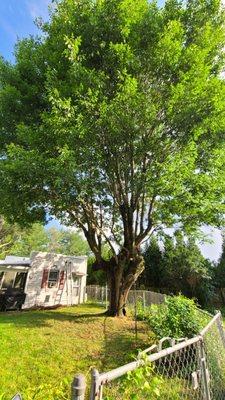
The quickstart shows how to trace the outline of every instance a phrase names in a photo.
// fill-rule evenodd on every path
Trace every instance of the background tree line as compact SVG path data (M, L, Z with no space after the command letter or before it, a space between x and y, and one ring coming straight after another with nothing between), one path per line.
M20 256L29 257L32 251L39 251L59 253L70 255L89 255L90 251L87 242L82 237L79 232L75 232L71 230L52 228L46 229L41 223L36 223L26 228L22 228L15 224L9 224L2 218L0 218L0 259L4 259L8 254Z
M164 293L175 294L182 293L187 296L196 298L201 305L206 306L216 301L222 302L225 305L225 295L224 291L225 285L225 240L223 244L222 252L218 261L211 261L203 256L194 238L192 237L186 237L180 232L175 232L174 236L165 235L160 242L156 236L152 237L150 243L146 245L143 254L144 254L146 269L139 279L138 284L144 288L158 290Z
M225 239L224 237L222 252L218 262L213 262L203 256L193 237L184 237L183 233L176 231L174 236L164 235L160 240L155 234L143 249L143 253L146 267L136 284L139 288L155 290L170 294L178 294L180 292L189 297L194 297L204 306L212 302L216 294L220 296L220 300L225 305ZM103 271L93 271L91 267L92 265L94 256L90 251L87 241L82 237L80 233L66 229L51 228L47 229L40 223L36 223L27 228L20 228L19 225L6 223L2 217L0 220L0 258L4 258L8 254L28 257L32 251L42 251L66 254L69 255L88 255L88 273L87 284L105 285L107 280L106 275ZM110 258L110 248L105 245L104 250L104 258Z

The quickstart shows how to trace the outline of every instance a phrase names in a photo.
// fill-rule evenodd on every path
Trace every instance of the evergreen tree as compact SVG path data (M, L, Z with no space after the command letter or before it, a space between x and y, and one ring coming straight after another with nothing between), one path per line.
M166 235L163 242L163 249L160 250L156 237L144 253L146 268L144 276L146 277L145 286L147 287L151 286L153 282L156 289L173 294L177 294L181 292L185 295L191 297L196 297L200 303L205 305L212 297L214 289L213 281L214 269L212 264L209 260L205 259L196 243L194 238L190 237L185 239L183 234L177 231L173 237Z
M215 267L215 285L219 290L223 304L225 305L225 295L223 291L223 290L225 287L225 233L223 233L223 238L222 251L220 257L216 266Z
M145 262L145 269L143 273L140 277L138 281L138 285L144 285L145 289L155 288L155 290L163 288L164 283L165 269L165 264L163 258L163 252L160 248L159 243L156 236L152 236L149 245L146 245L143 253Z

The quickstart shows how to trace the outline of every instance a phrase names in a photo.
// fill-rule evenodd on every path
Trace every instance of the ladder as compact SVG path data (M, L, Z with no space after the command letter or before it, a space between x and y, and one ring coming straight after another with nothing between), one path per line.
M59 285L54 302L55 305L60 305L61 303L62 296L65 284L65 283L67 280L67 271L60 271Z

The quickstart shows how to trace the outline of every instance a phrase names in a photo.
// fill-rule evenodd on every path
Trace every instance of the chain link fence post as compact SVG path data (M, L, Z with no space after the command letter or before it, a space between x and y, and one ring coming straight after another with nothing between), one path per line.
M105 291L105 307L107 311L108 308L108 287L106 282Z
M217 325L218 329L221 339L224 349L225 347L225 334L223 326L222 317L221 312L219 312L219 318L217 320Z
M209 385L209 375L206 362L206 357L204 347L204 342L202 336L200 339L200 362L201 374L201 378L203 386L204 400L211 400L210 390Z
M144 290L142 294L143 296L143 308L145 311L146 305L146 300L145 296L145 292Z
M92 372L91 386L90 399L91 400L99 399L98 394L99 389L98 387L99 373L97 369L93 369Z
M79 374L75 376L71 386L71 400L83 400L85 399L86 383L85 376L81 374Z
M104 302L104 287L101 287L101 304L105 303Z

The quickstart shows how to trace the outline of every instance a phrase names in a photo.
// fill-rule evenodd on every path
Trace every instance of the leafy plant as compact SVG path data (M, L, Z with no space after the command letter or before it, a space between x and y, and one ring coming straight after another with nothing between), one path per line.
M139 319L146 320L149 324L154 333L160 338L168 336L177 338L184 337L191 337L199 332L201 324L201 318L197 306L193 300L187 298L182 295L177 296L166 296L165 304L158 306L153 306L149 307L145 310L140 312L140 309L138 315Z
M164 381L161 377L154 374L154 365L147 360L147 356L143 356L143 365L133 371L128 372L124 380L123 379L118 391L118 392L123 394L123 398L128 399L134 400L143 399L154 400L160 397L160 387ZM115 397L107 396L103 400L111 400L115 399Z

